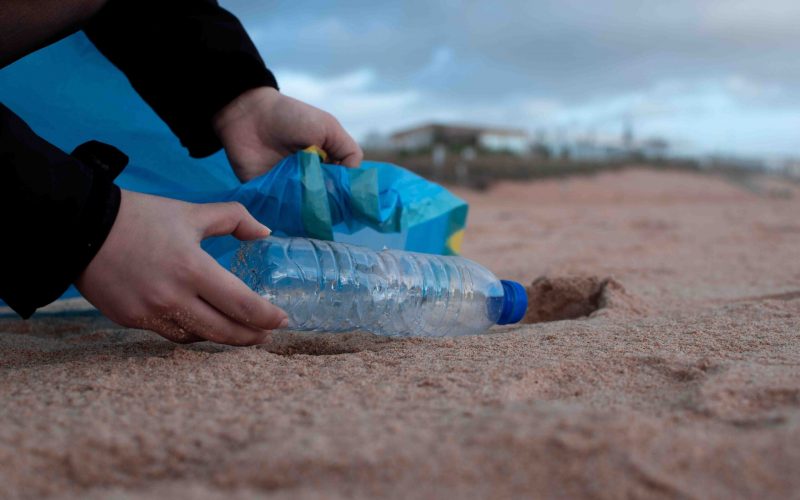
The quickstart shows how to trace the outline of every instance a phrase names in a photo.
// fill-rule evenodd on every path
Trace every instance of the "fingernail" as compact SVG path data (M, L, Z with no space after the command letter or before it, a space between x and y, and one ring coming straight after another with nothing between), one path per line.
M269 236L271 233L272 232L271 229L266 226L262 224L262 225L266 231L267 232L266 236Z
M287 328L289 324L289 320L288 318L284 318L281 322L278 327L279 329L283 329Z

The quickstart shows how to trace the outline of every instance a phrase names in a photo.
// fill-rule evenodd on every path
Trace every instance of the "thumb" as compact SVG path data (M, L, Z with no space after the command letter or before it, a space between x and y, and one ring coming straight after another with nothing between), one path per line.
M198 224L202 239L212 236L232 235L240 240L253 240L267 237L271 233L270 229L259 222L252 216L242 204L235 202L227 202L223 203L213 203L198 205Z
M356 142L345 130L337 120L331 117L330 122L326 125L327 131L325 140L323 143L322 149L328 153L334 162L338 162L345 166L353 168L359 167L363 158L363 151Z

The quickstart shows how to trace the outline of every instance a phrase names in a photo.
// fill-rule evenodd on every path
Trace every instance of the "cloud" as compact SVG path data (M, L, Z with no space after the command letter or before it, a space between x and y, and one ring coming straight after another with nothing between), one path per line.
M359 135L371 129L383 130L427 120L448 120L540 128L573 127L577 130L620 130L623 117L629 115L638 129L693 143L701 151L726 146L760 153L781 149L800 155L792 114L800 111L800 38L795 34L800 21L800 2L789 0L676 0L644 3L639 0L507 0L501 1L407 0L403 2L369 2L365 0L310 1L301 6L289 1L223 0L222 4L239 15L284 89L335 113Z
M641 90L618 93L579 103L521 95L507 96L490 104L476 103L466 106L454 106L432 93L417 91L390 91L378 89L375 71L363 69L350 73L323 78L290 70L281 71L284 92L333 113L353 135L361 140L372 131L387 133L405 127L432 121L513 127L527 130L533 134L544 130L550 138L572 139L585 135L618 138L627 124L631 124L638 137L667 137L684 153L726 152L744 154L791 154L796 151L796 137L793 131L800 130L800 107L786 107L777 112L773 104L780 102L784 89L771 84L763 84L739 76L717 79L693 80L670 79Z
M785 89L770 83L763 83L738 76L717 79L679 79L665 80L645 89L606 96L583 104L565 107L557 114L556 121L579 133L584 130L612 132L621 131L625 123L631 123L638 136L656 136L669 138L687 153L727 152L740 154L785 155L797 154L796 130L800 130L800 106L782 106Z
M403 110L415 107L420 99L419 93L412 91L399 91L381 90L375 88L376 77L374 71L362 68L349 73L323 78L289 69L276 71L280 76L282 92L323 109L335 115L351 133L357 137L362 137L367 133L374 130L385 131L401 125L404 120L398 118L403 116Z
M449 76L448 72L451 70L454 63L454 53L448 46L440 46L433 50L429 61L416 75L416 80L423 80L429 77L433 78L445 76Z

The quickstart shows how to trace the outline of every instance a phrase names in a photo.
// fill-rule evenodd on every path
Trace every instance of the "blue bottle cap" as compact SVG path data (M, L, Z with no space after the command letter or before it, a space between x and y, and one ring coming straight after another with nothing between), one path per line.
M504 292L503 305L501 315L496 324L502 325L516 323L523 319L526 312L528 303L526 290L523 285L517 282L508 280L501 280Z

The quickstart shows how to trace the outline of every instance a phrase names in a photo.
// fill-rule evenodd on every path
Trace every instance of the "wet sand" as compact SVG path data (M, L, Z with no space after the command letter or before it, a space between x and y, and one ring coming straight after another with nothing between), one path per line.
M800 244L800 187L768 178L739 183L704 175L636 169L590 177L497 186L485 192L457 191L472 204L464 252L504 277L534 283L529 293L536 299L524 325L498 328L490 335L449 339L387 339L359 333L340 335L281 334L265 347L232 348L205 343L178 347L148 332L127 330L93 314L0 321L0 497L51 496L66 498L515 498L543 497L638 498L800 498Z

